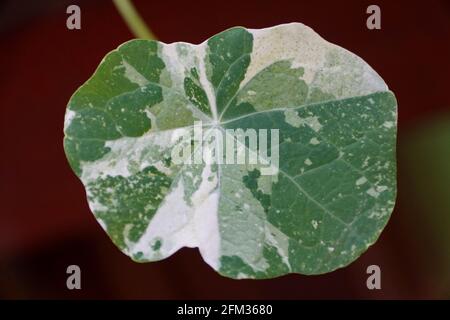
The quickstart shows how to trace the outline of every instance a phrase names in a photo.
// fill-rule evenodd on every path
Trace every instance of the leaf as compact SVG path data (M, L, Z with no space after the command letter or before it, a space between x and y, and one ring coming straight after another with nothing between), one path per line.
M298 22L259 30L238 27L227 30L198 45L183 43L166 44L147 40L131 40L107 55L91 78L77 90L69 102L65 120L65 151L71 166L85 186L90 207L99 222L117 246L134 260L141 262L162 260L183 247L198 247L204 260L222 275L233 278L270 278L289 273L318 274L332 271L353 261L375 242L388 220L395 202L396 186L395 144L397 115L395 98L378 74L359 57L322 39L311 29ZM270 130L267 139L270 152L261 155L260 162L250 164L251 155L260 155L262 144L252 145L249 139L239 140L231 157L237 156L238 144L249 158L240 164L199 161L206 152L220 152L218 132L227 138L231 129L246 133L252 130ZM195 134L201 129L202 144ZM277 166L270 160L280 156ZM186 161L175 161L174 153Z

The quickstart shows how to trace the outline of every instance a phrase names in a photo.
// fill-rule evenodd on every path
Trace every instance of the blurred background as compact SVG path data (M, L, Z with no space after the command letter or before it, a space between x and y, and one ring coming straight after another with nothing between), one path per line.
M166 42L182 41L198 43L227 28L238 25L253 28L261 28L294 21L309 25L324 38L357 54L369 63L384 79L397 96L399 107L398 158L398 198L392 218L376 244L350 266L325 275L315 276L289 275L266 281L232 280L221 277L203 262L197 250L184 248L165 261L143 264L133 262L116 248L96 222L88 207L83 186L70 169L63 151L63 122L66 105L71 95L93 72L105 54L133 37L111 1L9 0L0 3L0 298L15 299L62 298L67 299L281 299L315 298L416 299L450 299L450 0L408 1L345 1L285 1L254 0L242 1L133 1L158 40ZM66 267L72 264L81 266L81 290L67 290L66 285ZM81 30L68 30L66 9L71 3L81 6ZM368 290L366 268L372 264L380 265L382 290ZM368 30L366 9L372 3L381 7L381 30Z

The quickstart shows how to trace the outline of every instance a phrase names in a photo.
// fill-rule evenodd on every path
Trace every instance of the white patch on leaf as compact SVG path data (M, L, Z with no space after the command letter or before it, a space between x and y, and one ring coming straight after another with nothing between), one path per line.
M300 127L303 123L301 118L299 117L298 112L292 109L287 109L284 113L286 123L287 123L294 127Z
M358 186L359 186L367 182L367 179L364 177L360 177L358 180L357 179L355 184Z
M219 265L220 253L220 237L218 217L219 194L218 190L215 190L218 184L217 173L212 172L211 165L208 165L203 168L200 185L192 196L192 201L194 208L193 229L197 242L196 246L198 247L202 256L207 263L214 268L217 269Z
M191 247L195 247L197 243L193 230L192 218L193 210L184 200L184 186L183 181L180 177L177 184L167 195L153 217L144 233L136 243L129 247L130 253L135 254L142 252L142 257L149 260L153 260L159 256L169 256L184 246ZM152 249L151 244L155 238L161 239L161 246L158 251L156 257Z
M65 114L64 123L64 130L66 130L70 125L73 119L75 118L76 114L75 112L69 109L68 108Z
M322 127L321 123L319 121L317 116L313 116L309 117L306 117L303 122L316 132L320 131L320 130Z
M319 121L317 116L310 116L303 118L299 116L297 111L292 109L287 109L284 113L286 123L290 124L291 126L299 128L301 126L306 125L308 126L316 132L320 131L322 127L322 125Z
M377 187L373 187L367 190L367 194L375 198L379 198L378 197L382 192L387 190L387 187L385 186L375 186Z
M142 87L148 84L150 82L140 73L130 64L126 61L122 59L122 64L124 68L124 76L131 82L136 84L141 87Z
M283 233L278 229L270 223L266 223L265 228L266 232L265 233L266 238L266 242L277 249L278 254L281 258L284 264L291 270L291 266L289 262L289 238Z
M337 98L342 98L365 95L376 92L387 90L387 86L379 75L361 58L345 49L326 41L309 27L299 23L290 23L263 29L249 29L253 36L253 50L251 54L251 61L244 79L241 83L241 88L259 72L276 61L288 60L292 62L292 68L304 67L303 80L309 85L320 88L323 92L331 94ZM327 60L330 54L337 54L339 61L338 65L328 64Z
M383 123L383 125L384 127L389 129L393 127L394 126L394 122L390 121L387 121Z

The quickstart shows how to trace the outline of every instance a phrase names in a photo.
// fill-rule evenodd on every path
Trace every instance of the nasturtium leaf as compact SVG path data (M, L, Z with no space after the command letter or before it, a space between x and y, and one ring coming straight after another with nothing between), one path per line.
M115 244L135 261L144 262L164 259L183 247L198 247L204 260L222 275L233 278L270 278L289 273L314 274L326 273L349 264L375 242L388 220L394 206L396 191L396 168L395 155L397 111L395 98L379 75L362 59L346 50L324 40L311 29L298 22L259 30L238 27L227 30L198 45L178 42L170 44L147 40L132 40L106 55L92 77L76 91L69 102L65 119L65 151L71 166L85 186L89 205L96 218ZM242 149L248 157L243 162L205 161L205 152L218 157L223 152L217 132L228 138L230 131L244 133L231 156L237 158ZM267 132L266 141L270 150L260 154L263 144L250 143L250 131ZM262 155L259 163L249 162L252 154ZM278 154L278 163L268 161ZM174 154L185 161L175 161Z

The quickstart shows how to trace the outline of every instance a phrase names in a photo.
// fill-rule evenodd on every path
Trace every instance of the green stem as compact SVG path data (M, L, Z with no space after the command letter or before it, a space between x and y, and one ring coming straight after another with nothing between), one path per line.
M113 0L114 4L129 28L135 36L135 37L145 39L156 39L155 35L152 32L147 26L142 18L130 0Z

